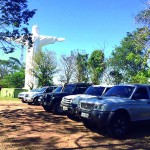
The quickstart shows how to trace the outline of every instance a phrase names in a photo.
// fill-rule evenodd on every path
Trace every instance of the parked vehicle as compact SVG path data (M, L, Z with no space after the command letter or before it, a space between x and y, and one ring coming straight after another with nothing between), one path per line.
M44 98L48 95L46 94L42 94L44 95L40 95L38 99L38 102L41 106L43 103ZM63 90L63 86L59 86L51 92L49 93L59 93Z
M39 104L38 99L39 97L45 93L49 93L53 91L57 86L46 86L41 88L40 87L37 91L30 93L26 94L25 99L24 101L29 104L37 104L35 105Z
M101 97L100 98L96 97L80 101L78 111L80 115L82 121L85 126L93 125L93 124L98 127L104 127L106 130L108 135L115 138L122 138L126 136L131 123L142 121L150 120L150 85L138 84L126 84L122 85L118 85L113 87L109 90Z
M112 85L93 85L91 86L86 90L84 94L79 94L66 96L62 98L61 105L62 110L66 113L67 117L74 120L74 119L78 118L77 110L77 106L80 100L91 98L95 97L96 96L100 96L102 95L112 87Z
M18 98L21 99L22 102L25 103L25 98L29 93L37 91L39 89L33 89L33 90L25 92L21 92L18 94Z
M88 83L68 83L70 84L65 84L64 88L63 88L62 92L58 93L54 93L46 94L45 95L43 98L43 102L42 105L43 109L47 112L52 112L53 110L53 113L58 114L62 113L62 108L61 110L60 103L61 101L64 96L76 94L80 94L84 93L86 89L90 86L92 85Z

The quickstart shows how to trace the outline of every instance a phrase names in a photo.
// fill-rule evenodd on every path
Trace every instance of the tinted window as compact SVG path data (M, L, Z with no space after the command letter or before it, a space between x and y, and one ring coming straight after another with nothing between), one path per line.
M39 89L33 89L29 92L35 92Z
M46 87L45 87L38 89L37 92L44 92L46 89Z
M72 93L74 91L75 87L75 85L71 84L69 84L65 86L63 92L66 93Z
M138 88L133 97L133 98L140 99L149 99L148 92L146 88L147 87L141 87L139 88Z
M105 93L110 89L113 87L108 87L105 89Z
M104 94L104 96L115 96L119 97L128 98L130 97L135 87L131 86L115 86L113 87Z
M105 88L103 87L94 87L92 86L88 88L85 93L86 94L98 96L101 96Z
M60 92L61 92L62 88L63 87L58 87L52 91L55 93Z
M80 94L86 93L85 92L87 88L88 87L84 87L80 86L82 87L79 86L77 87L76 88L75 93Z

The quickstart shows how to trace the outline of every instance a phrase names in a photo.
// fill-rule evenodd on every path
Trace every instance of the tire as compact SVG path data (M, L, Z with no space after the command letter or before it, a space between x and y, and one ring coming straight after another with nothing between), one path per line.
M38 101L38 98L35 98L34 101L34 105L40 105Z
M21 99L22 103L25 103L24 99Z
M42 106L45 111L48 112L52 112L52 108L49 106L44 106L46 105Z
M63 111L60 106L60 103L55 103L53 106L53 113L58 115L63 113Z
M32 102L28 102L28 105L32 105Z
M81 119L81 120L83 124L86 128L91 130L92 129L94 128L94 124L92 124L89 120L82 118Z
M75 121L79 122L80 120L80 118L72 114L67 114L67 117L72 120Z
M107 128L107 132L108 136L113 137L111 138L124 139L126 137L129 127L129 121L128 117L122 114L117 114L115 115L114 115Z

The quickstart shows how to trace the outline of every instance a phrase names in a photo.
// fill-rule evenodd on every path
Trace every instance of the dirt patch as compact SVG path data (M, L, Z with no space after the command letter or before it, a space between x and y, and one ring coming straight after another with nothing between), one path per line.
M24 103L18 102L5 103L4 101L0 101L0 150L32 150L36 149L40 150L57 149L63 149L68 150L73 149L82 149L89 150L94 149L99 150L99 149L103 150L108 149L150 149L150 127L146 126L134 127L129 134L128 138L125 140L117 140L106 137L99 133L90 131L90 130L85 128L81 122L76 122L67 118L66 116L62 115L55 115L51 113L46 113L41 106L28 105Z

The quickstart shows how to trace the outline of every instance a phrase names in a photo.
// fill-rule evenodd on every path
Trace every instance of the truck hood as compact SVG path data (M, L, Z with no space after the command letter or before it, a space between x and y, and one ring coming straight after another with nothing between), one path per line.
M126 98L114 97L116 98L112 97L95 97L97 96L86 99L84 99L80 102L87 103L91 103L92 105L92 103L96 104L111 103L118 103L116 104L121 103L123 103L128 101L130 100Z
M78 94L74 95L71 95L65 96L65 99L76 99L74 98L79 99L88 99L96 97L97 96L94 96L86 94Z
M56 97L63 97L69 95L68 93L62 93L64 92L58 93L59 92L55 93L49 93L48 95Z

